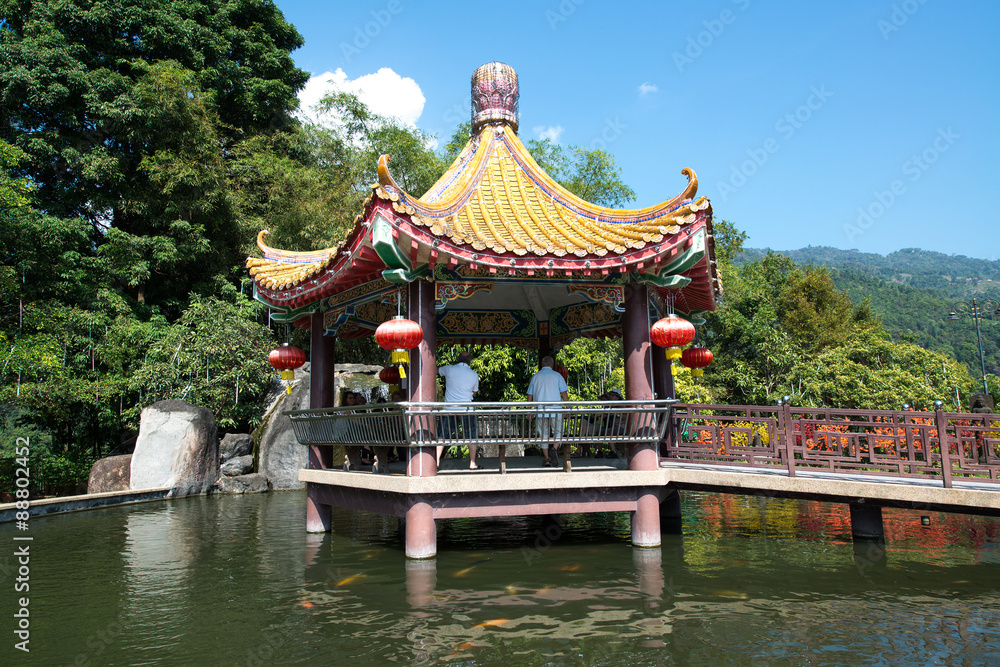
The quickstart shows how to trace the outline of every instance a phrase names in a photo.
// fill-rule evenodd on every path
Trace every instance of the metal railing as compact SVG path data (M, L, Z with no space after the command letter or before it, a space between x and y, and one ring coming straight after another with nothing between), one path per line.
M905 411L850 410L822 408L677 404L663 450L668 458L744 467L782 467L793 477L796 471L809 469L894 477L939 478L949 488L955 475L979 481L1000 482L1000 414L987 414Z
M499 446L502 473L505 447L511 445L554 445L565 450L572 445L659 443L665 435L672 400L623 401L611 403L592 401L569 402L479 403L428 403L411 402L291 411L287 412L297 439L302 445L331 445L383 447L407 447L493 445ZM561 423L561 435L557 441L542 438L536 426L537 420L543 417Z

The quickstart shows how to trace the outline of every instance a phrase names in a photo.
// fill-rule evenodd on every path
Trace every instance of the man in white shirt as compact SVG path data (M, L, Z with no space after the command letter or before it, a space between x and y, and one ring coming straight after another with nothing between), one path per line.
M479 389L479 376L469 365L472 360L471 354L467 351L461 351L458 357L457 363L439 367L438 374L445 378L445 402L452 403L461 403L472 402L475 395ZM449 438L453 432L457 432L460 423L465 438L474 440L477 434L475 416L458 418L446 416L440 420L438 428L439 436L443 438ZM478 468L476 464L477 445L470 443L470 469L474 470ZM437 460L439 465L444 447L437 446Z
M531 379L526 393L528 402L553 402L561 400L568 400L568 387L562 375L553 369L555 359L550 355L546 355L541 362L542 367ZM542 439L548 441L541 445L543 454L543 465L551 466L552 462L549 456L549 444L555 445L562 436L562 429L563 415L559 413L543 414L538 415L536 423L539 435Z

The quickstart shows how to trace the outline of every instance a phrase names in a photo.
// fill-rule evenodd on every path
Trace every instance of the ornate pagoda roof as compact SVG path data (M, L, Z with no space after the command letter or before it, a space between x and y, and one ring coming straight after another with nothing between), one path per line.
M651 283L682 312L713 310L720 287L715 266L711 223L712 209L708 198L696 196L699 181L691 169L682 169L689 183L677 196L648 208L614 209L592 204L565 189L538 165L516 134L517 76L505 64L484 64L473 78L473 136L454 162L427 192L418 197L403 190L390 175L389 156L379 158L378 179L346 239L335 247L309 252L290 252L266 246L263 232L257 237L263 258L249 258L247 264L261 300L292 315L320 299L373 281L406 282L431 273L460 268L512 280L610 280L612 275Z
M477 252L488 251L498 256L566 256L603 258L609 255L622 256L660 242L694 222L699 211L711 211L707 198L693 199L697 189L697 179L692 169L681 170L690 179L687 188L673 199L642 209L612 209L587 202L561 186L539 166L508 124L483 127L434 186L418 199L405 192L396 184L388 170L389 156L383 156L379 164L379 181L387 193L395 193L414 224L428 228L434 236L468 247Z

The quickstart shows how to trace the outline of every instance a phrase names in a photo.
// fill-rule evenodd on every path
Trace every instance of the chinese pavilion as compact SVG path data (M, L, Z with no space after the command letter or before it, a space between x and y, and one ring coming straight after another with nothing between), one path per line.
M405 192L391 177L389 155L379 159L377 179L349 235L336 247L310 252L292 252L269 247L262 231L256 240L263 256L247 259L257 298L269 307L275 320L312 329L312 408L333 406L332 371L336 340L373 335L378 325L396 316L398 306L423 329L423 341L410 359L410 401L435 401L435 346L454 344L507 344L548 353L581 336L623 339L627 392L631 400L671 396L672 383L664 356L650 354L650 323L675 310L691 319L714 308L720 287L714 260L711 202L697 194L698 181L692 169L682 169L689 182L679 195L648 208L617 210L587 202L562 187L536 163L518 137L518 78L512 67L496 62L481 66L472 77L472 133L462 153L422 197ZM630 457L630 468L656 466L658 458ZM310 504L310 525L316 525L318 508ZM309 463L326 467L317 451Z

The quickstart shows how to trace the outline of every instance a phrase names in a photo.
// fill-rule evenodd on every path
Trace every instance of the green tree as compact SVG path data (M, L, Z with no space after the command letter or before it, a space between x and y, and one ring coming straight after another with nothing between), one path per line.
M942 400L953 409L968 405L968 394L977 392L977 383L970 376L965 366L946 356L906 343L895 343L882 333L862 329L842 345L832 347L795 368L788 377L801 382L801 395L797 397L798 404L847 408L878 409L897 409L905 403L917 409L932 409L934 400ZM956 391L960 400L956 403Z
M150 302L179 313L189 290L209 291L238 267L244 246L225 195L225 159L232 144L247 136L292 126L291 112L297 105L296 93L308 76L293 66L289 53L303 41L271 2L213 1L177 3L7 0L0 5L0 17L6 28L0 48L0 136L28 155L19 173L37 185L36 202L40 211L59 217L84 219L90 226L90 242L100 249L106 279L141 303Z

